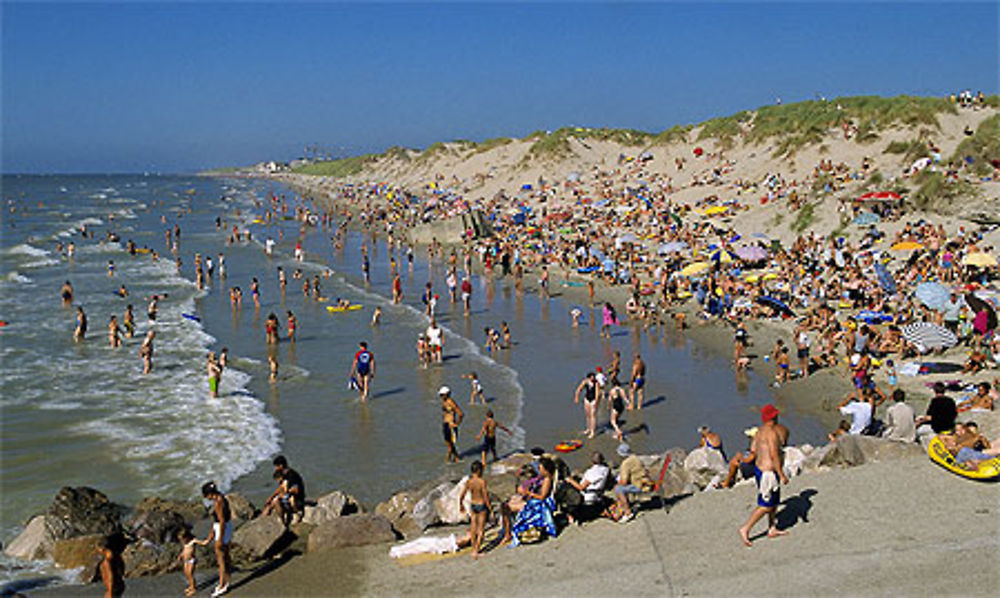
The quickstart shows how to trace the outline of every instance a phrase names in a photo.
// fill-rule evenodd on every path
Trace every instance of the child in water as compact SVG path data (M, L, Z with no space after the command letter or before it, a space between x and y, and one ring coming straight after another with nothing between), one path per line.
M487 453L491 452L495 462L498 458L496 447L496 431L498 428L503 430L509 434L512 434L511 430L495 420L492 410L487 410L485 419L481 429L476 439L484 438L481 453L481 461L484 466L486 463Z
M470 398L470 405L475 404L477 397L484 406L486 402L484 394L484 390L476 372L471 372L468 374L463 374L462 378L470 380L471 387Z

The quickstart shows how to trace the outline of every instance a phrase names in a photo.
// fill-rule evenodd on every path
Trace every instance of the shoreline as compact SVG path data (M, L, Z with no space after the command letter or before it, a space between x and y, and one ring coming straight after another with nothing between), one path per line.
M815 411L814 415L821 418L824 411L822 405L818 406L809 399L815 397L817 392L824 392L828 389L840 386L844 389L843 395L849 390L848 386L836 378L834 370L824 370L808 381L800 381L787 385L779 391L779 397L791 404L797 404ZM684 335L701 348L708 350L722 356L727 356L731 347L729 327L712 322L704 325L692 325ZM752 338L758 341L755 350L762 351L780 335L787 337L790 331L783 329L782 325L769 322L753 322L751 330ZM609 287L601 283L596 285L595 300L608 299L621 306L628 293L628 287ZM585 299L585 289L573 287L560 287L564 294ZM917 377L909 387L913 390L923 389L918 383L921 380L932 380L936 377ZM690 323L697 322L689 303L686 307ZM374 553L368 553L364 550L356 550L371 557ZM443 473L437 479L449 477L449 473ZM918 401L921 397L913 397L912 403ZM564 280L567 273L560 271ZM766 374L761 372L761 376L767 378ZM477 270L482 269L477 262ZM555 277L558 285L559 276Z

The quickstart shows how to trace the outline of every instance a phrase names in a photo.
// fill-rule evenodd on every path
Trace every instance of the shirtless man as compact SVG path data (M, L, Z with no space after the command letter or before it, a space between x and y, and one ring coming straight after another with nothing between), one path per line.
M492 509L489 498L486 481L482 477L484 467L481 461L473 461L470 470L471 474L462 491L459 501L461 511L465 512L464 500L467 494L470 499L470 517L469 542L472 547L472 559L479 558L485 526Z
M214 352L208 352L206 359L206 370L208 378L210 393L210 397L215 398L219 396L218 394L219 384L221 376L221 368L216 360Z
M439 395L441 399L442 419L442 431L444 439L448 448L448 453L446 459L449 462L456 462L460 460L456 447L458 430L464 415L462 410L450 395L450 389L446 386L442 386L439 390Z
M582 393L584 400L584 406L586 422L586 430L588 438L594 438L596 431L596 425L598 401L598 389L595 373L589 372L579 384L574 395L574 404L578 404Z
M782 448L787 439L787 429L777 423L779 412L772 404L766 404L761 411L762 423L752 441L751 450L756 457L754 473L758 488L757 506L746 523L738 531L743 543L749 548L752 544L749 535L754 525L766 515L768 519L768 527L767 536L771 538L787 534L785 530L777 530L776 508L780 503L780 484L788 484L788 479L783 470L782 463Z
M635 409L641 410L644 397L644 389L646 373L646 367L638 352L634 357L632 366L630 396L632 404L630 408L634 405Z
M147 374L151 371L152 365L152 360L154 351L153 342L155 335L155 330L149 330L138 352L139 357L143 360L143 374Z

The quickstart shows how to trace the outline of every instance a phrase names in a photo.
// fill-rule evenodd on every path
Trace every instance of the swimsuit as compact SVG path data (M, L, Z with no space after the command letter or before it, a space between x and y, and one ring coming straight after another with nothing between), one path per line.
M448 422L442 422L442 431L443 437L446 443L453 444L455 443L457 434L457 427L452 427Z
M496 453L496 436L485 436L483 445L482 450L483 453L490 452Z
M213 524L213 529L215 536L217 542L221 541L221 545L227 545L231 542L232 536L232 526L230 521L226 521L223 525L217 522Z
M644 385L644 380L643 376L636 376L633 381L634 386L637 390L642 388Z
M471 503L470 505L470 509L472 513L483 513L487 511L487 507L485 504Z
M754 463L754 475L758 488L757 504L762 507L769 508L777 507L780 503L780 485L775 472L771 471L762 472Z

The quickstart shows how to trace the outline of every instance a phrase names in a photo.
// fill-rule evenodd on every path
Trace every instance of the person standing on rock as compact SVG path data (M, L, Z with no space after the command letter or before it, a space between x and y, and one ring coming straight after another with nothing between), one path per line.
M762 424L754 436L750 450L756 457L754 468L754 476L758 487L757 506L744 526L737 530L744 544L749 548L752 544L749 535L754 525L766 515L768 519L767 537L772 538L788 533L777 528L776 510L780 502L780 484L788 484L788 479L783 470L781 459L782 448L787 438L787 431L776 422L780 411L771 404L766 404L761 411Z
M213 597L220 596L228 591L230 578L230 544L232 537L231 511L228 499L219 491L214 482L210 481L203 485L202 494L207 499L213 501L211 512L213 523L212 530L205 540L206 544L213 541L219 570L219 581L212 594Z

